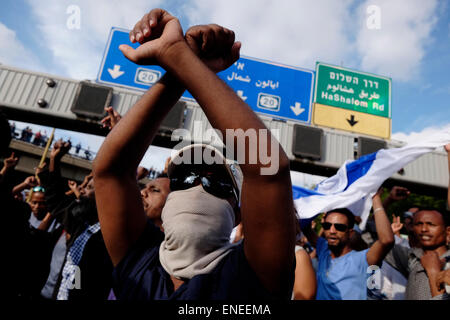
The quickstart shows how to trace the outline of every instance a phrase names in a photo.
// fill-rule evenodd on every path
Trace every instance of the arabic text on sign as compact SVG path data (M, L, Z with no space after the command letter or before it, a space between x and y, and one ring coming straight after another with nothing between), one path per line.
M227 78L229 81L236 80L244 82L248 82L247 83L251 81L250 77L247 75L245 78L241 76L234 72L233 72L231 76L232 77L228 76L227 77Z
M264 88L269 87L273 89L274 90L279 87L279 81L275 82L271 80L264 81L258 80L255 84L256 87L260 87L264 89Z

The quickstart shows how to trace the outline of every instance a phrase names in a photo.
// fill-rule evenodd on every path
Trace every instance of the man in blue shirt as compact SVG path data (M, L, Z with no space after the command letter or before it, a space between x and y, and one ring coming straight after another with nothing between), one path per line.
M309 241L316 246L318 259L317 280L318 287L316 299L321 300L367 300L367 278L371 273L369 267L375 265L380 266L383 260L394 244L394 238L389 219L387 217L382 204L379 192L373 198L373 208L378 240L374 243L370 249L359 251L352 250L350 243L350 238L353 228L355 219L351 211L345 208L341 208L333 210L325 214L322 226L324 230L324 238L318 236L308 227L304 232Z

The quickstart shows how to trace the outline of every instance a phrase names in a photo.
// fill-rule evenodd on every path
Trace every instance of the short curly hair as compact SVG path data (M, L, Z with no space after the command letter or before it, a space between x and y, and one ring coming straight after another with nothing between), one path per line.
M345 215L347 218L348 224L348 228L351 229L354 227L355 222L355 218L353 214L349 209L345 208L339 208L328 211L324 216L324 221L328 215L332 213L339 213Z

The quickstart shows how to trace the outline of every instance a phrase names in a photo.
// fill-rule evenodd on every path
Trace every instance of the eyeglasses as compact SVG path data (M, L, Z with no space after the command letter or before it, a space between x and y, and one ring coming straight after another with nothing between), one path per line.
M333 224L335 228L338 231L343 232L347 231L348 227L347 225L339 223L334 223L324 222L322 225L322 226L324 230L329 230Z
M219 175L212 173L205 174L205 173L186 172L185 174L182 174L177 177L172 177L170 180L170 187L171 191L184 190L188 189L195 186L196 181L200 181L205 191L217 197L225 199L233 196L238 204L238 197L235 189L232 183L227 181Z
M45 189L41 186L37 186L33 188L32 191L35 192L41 192L45 193Z

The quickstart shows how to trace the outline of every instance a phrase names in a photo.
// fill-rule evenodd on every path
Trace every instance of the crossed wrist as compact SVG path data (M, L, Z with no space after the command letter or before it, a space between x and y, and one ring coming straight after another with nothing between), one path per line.
M157 60L161 66L165 69L171 69L170 67L175 61L179 61L180 54L186 50L192 51L191 50L189 46L183 38L171 44L166 48L163 50L161 50L157 57Z

